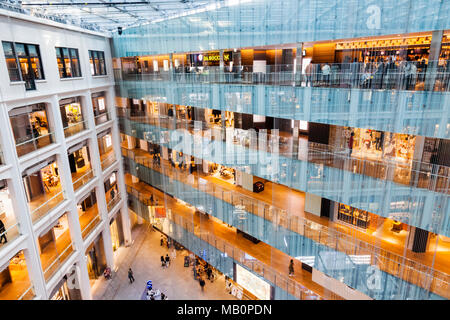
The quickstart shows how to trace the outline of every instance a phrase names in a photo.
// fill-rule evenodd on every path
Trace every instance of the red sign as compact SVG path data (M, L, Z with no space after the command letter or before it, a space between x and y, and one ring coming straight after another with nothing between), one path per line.
M165 218L166 216L166 212L164 207L160 206L156 207L155 205L155 217L158 218Z

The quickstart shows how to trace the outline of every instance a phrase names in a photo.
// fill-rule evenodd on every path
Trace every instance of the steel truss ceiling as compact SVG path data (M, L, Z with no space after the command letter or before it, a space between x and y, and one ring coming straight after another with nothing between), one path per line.
M116 32L119 27L125 28L170 18L170 17L191 12L204 9L205 7L224 4L224 0L0 0L0 8L13 9L18 9L26 13L34 15L47 17L53 20L74 24L90 29L107 32Z

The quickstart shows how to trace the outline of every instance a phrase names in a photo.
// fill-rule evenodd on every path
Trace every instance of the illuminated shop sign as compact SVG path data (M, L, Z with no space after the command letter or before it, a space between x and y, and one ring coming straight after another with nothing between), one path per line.
M220 54L218 53L213 53L215 54L210 54L203 56L203 61L208 62L215 62L215 61L219 62L220 60ZM230 61L230 53L224 53L223 56L223 60L226 62ZM201 61L200 58L199 60Z

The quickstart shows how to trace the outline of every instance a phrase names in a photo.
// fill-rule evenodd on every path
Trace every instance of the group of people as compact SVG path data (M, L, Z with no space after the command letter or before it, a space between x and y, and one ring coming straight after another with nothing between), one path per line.
M168 252L164 257L163 254L160 258L161 262L161 266L164 268L168 268L170 265L171 260L175 260L176 256L176 250L172 243L171 239L169 238L165 239L161 234L160 242L160 246L163 246L166 242L168 250L169 249L171 249L170 254L170 258Z
M203 292L206 284L204 277L205 276L207 277L206 278L212 282L214 279L214 277L212 269L207 262L202 268L202 266L198 264L198 259L196 259L196 261L194 265L194 276L197 277L200 287Z
M386 58L381 57L375 58L369 58L364 62L360 62L356 57L352 62L348 61L344 63L311 63L307 65L305 72L305 78L306 86L346 86L379 89L391 89L395 88L403 90L415 90L417 83L425 81L425 76L428 65L425 59L418 56L401 58L390 56ZM436 72L436 80L442 86L448 86L450 70L450 58L442 66L438 66Z

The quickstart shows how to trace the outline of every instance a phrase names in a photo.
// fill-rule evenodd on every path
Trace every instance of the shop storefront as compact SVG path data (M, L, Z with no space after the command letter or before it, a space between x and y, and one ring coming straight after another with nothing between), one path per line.
M71 98L60 100L60 111L66 138L69 135L80 131L84 129L84 126L82 125L83 119L82 109L81 104L81 100L79 97ZM75 125L80 124L77 126Z
M205 160L203 160L203 172L213 177L214 177L231 184L235 184L236 182L236 170L232 168L228 167Z
M33 201L46 194L53 194L57 192L60 188L60 181L58 173L58 169L56 163L53 158L43 162L42 162L30 168L25 171L25 175L23 179L26 193L28 201Z
M352 225L363 229L367 229L369 227L372 215L368 212L355 208L349 206L341 203L338 203L338 211L337 218L338 220Z
M117 251L119 247L123 245L124 241L123 233L121 216L120 212L118 212L115 217L111 219L110 224L110 232L111 234L113 251L115 252Z
M383 141L384 133L380 131L373 130L367 129L362 129L356 128L352 131L354 132L353 149L351 155L355 157L360 157L364 158L377 159L381 158L383 153Z
M97 93L93 93L91 97L92 99L92 103L96 125L107 121L108 119L107 115L106 100L106 93L104 92L101 92Z
M53 138L49 134L51 131L47 118L46 104L41 103L13 109L9 113L11 124L12 127L18 154L20 156L45 146L53 142Z
M110 129L105 131L97 135L98 140L98 144L100 156L102 157L106 154L110 153L111 152L113 148L112 143L112 137Z
M90 280L95 280L99 277L103 275L103 272L106 267L106 258L104 250L102 233L89 245L86 251L87 263L88 272Z
M26 265L26 261L24 256L23 251L20 251L5 265L1 267L0 274L0 300L16 300L24 294L25 294L30 287L31 284L29 279L28 270ZM27 296L22 299L30 299L33 294L32 290L30 290Z
M72 175L73 179L81 175L90 169L90 163L89 150L87 144L87 142L83 142L72 147L68 150L68 157L70 168Z

